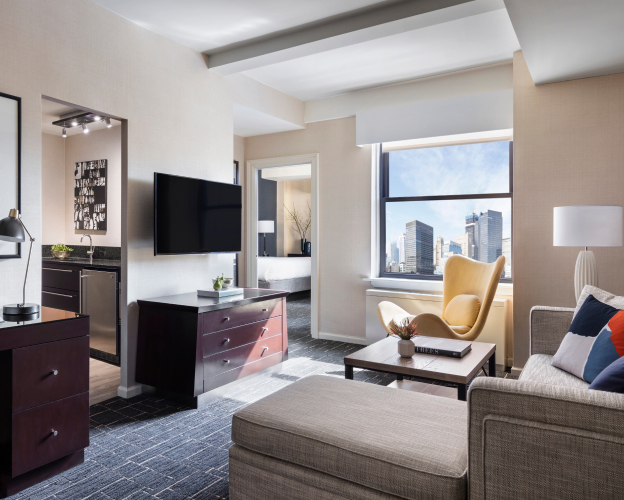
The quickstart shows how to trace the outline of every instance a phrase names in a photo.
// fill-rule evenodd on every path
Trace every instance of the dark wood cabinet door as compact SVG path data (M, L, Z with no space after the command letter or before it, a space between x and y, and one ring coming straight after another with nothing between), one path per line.
M80 289L80 268L75 266L62 266L62 264L56 263L43 263L42 268L42 286L47 287L72 291L78 292Z
M89 336L78 337L78 338L47 343L29 347L20 348L13 351L13 412L17 412L77 394L89 391Z
M203 356L205 357L232 349L247 344L271 337L282 332L282 317L275 317L267 320L209 334L203 335Z
M203 322L203 326L202 333L210 333L268 319L274 317L282 315L282 299L274 299L261 302L256 302L242 306L234 307L215 311L202 314Z
M204 358L204 380L222 373L242 366L246 364L254 362L282 351L282 335L280 334L269 338L265 339L217 354Z
M12 415L11 476L14 477L89 446L89 394L86 392L81 394L33 408Z
M61 289L57 289L48 287L42 287L41 302L42 306L61 310L74 312L76 313L80 313L80 301L79 292Z

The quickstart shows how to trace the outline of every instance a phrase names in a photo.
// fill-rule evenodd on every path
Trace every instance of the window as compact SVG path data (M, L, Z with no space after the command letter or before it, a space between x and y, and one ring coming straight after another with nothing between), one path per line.
M381 152L381 187L380 276L422 279L442 279L446 260L453 255L462 255L486 263L494 262L501 254L507 259L502 281L511 281L512 174L513 154L512 142L502 141Z

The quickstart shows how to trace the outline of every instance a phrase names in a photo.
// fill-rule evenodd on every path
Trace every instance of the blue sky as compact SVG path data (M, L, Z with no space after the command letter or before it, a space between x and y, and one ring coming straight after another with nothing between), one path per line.
M407 150L390 152L390 197L509 192L509 142L488 143ZM434 240L439 236L453 240L456 236L465 233L465 216L474 211L478 213L491 209L503 212L503 238L511 236L511 199L505 199L489 199L388 203L386 212L387 246L389 251L391 241L397 240L400 234L405 232L405 223L416 219L434 227Z

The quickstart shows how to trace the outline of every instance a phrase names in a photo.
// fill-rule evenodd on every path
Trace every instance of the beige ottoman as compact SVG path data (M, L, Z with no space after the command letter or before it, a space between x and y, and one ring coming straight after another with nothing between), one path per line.
M326 376L312 376L301 380L241 410L233 416L232 441L236 444L230 448L230 500L286 499L291 500L388 499L467 499L467 407L465 402Z

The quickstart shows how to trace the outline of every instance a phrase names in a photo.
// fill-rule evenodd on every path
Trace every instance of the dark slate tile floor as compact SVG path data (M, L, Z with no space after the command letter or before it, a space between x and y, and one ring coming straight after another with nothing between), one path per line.
M344 377L343 357L363 346L310 338L310 298L288 301L289 360L283 364L280 373L270 373L253 378L235 387L228 396L220 398L200 410L191 410L172 401L149 395L143 395L130 399L114 398L91 407L90 424L90 445L85 452L85 463L61 475L33 487L9 498L36 500L141 500L228 499L228 449L232 444L230 437L232 414L247 405L303 377L314 374ZM394 378L390 375L356 369L354 379L387 386Z

